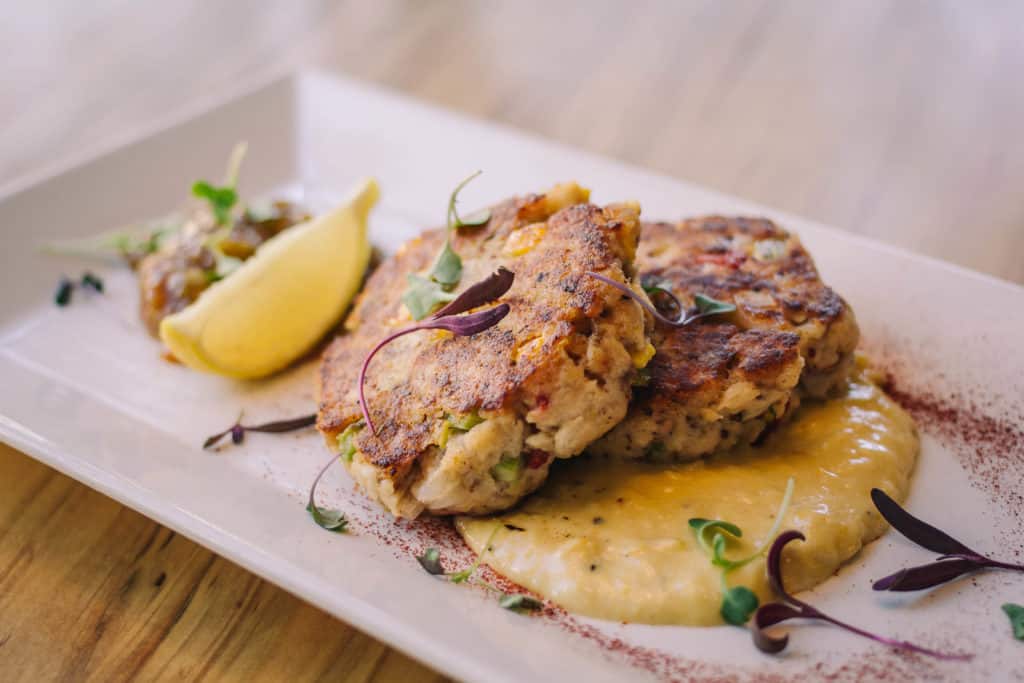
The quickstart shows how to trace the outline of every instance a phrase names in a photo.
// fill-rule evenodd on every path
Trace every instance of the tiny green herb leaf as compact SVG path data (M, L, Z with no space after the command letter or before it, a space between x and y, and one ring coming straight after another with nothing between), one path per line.
M426 549L424 553L416 558L425 571L432 575L440 575L445 573L440 562L440 554L437 548L431 547Z
M78 282L73 281L66 276L62 276L59 281L58 286L54 294L54 303L60 307L65 307L70 303L75 289L91 290L98 294L104 294L104 283L99 277L87 270L80 278Z
M719 520L709 520L701 518L694 518L689 520L689 525L694 531L699 544L704 551L712 558L712 563L718 566L732 568L733 564L724 558L726 539L722 531L736 538L742 538L742 530L734 524Z
M247 145L243 142L235 145L230 156L224 186L216 186L202 179L193 184L192 193L195 197L206 200L209 204L217 223L223 226L231 223L231 212L238 200L237 189L237 183L240 166L247 150Z
M449 575L449 580L453 583L461 583L467 581L475 571L479 563L475 561L471 566L467 568Z
M197 198L204 199L208 202L218 224L227 225L230 221L231 210L238 199L236 190L232 187L216 187L205 181L200 180L193 184L192 193Z
M464 570L450 574L448 579L453 583L461 583L467 581L475 572L478 568L484 555L490 551L492 542L495 536L502 526L499 522L494 528L488 537L481 552L477 555L473 563Z
M74 283L66 277L62 277L59 282L57 289L54 296L54 301L57 306L64 307L70 303L74 287Z
M703 518L693 518L687 521L694 532L700 547L711 559L711 563L721 569L722 601L719 613L726 622L735 625L744 625L759 606L758 598L749 588L742 586L729 587L727 579L729 573L746 565L763 555L769 547L779 530L793 494L795 483L794 478L789 478L773 526L762 543L751 555L739 560L731 560L725 557L727 537L742 538L742 530L734 524L720 520L711 520Z
M649 296L660 292L671 293L672 287L671 283L667 279L652 275L646 275L641 278L641 287Z
M462 226L476 226L481 225L491 218L488 211L485 219L480 220L479 211L468 220L479 222L467 222L460 219L458 215L456 207L458 195L465 186L477 177L482 174L482 170L478 170L460 182L451 193L448 204L447 223L449 233L457 229Z
M310 513L315 522L321 527L326 530L338 533L344 533L347 529L348 522L346 516L338 510L318 508L314 503L308 503L306 508Z
M315 502L315 492L318 484L326 472L339 458L333 456L320 471L311 486L306 509L310 514L315 523L326 530L337 533L346 533L348 522L346 516L340 510L326 509L318 507Z
M49 254L97 259L123 258L133 265L144 256L159 250L166 238L180 230L183 221L180 216L172 215L117 231L104 233L84 238L44 244L42 250Z
M409 273L407 277L408 286L402 297L402 301L414 320L419 321L425 318L441 305L454 300L455 295L444 290L441 284L419 274Z
M694 318L727 313L736 311L736 307L733 303L719 301L710 297L700 294L696 294L693 299L697 309L697 314L689 317Z
M448 293L460 283L463 270L462 260L451 246L451 233L463 226L475 226L482 225L490 219L490 211L477 212L464 221L458 217L456 206L458 193L472 180L482 172L478 171L459 183L450 195L447 210L445 242L427 276L412 273L407 276L408 286L401 299L415 321L425 319L442 304L450 302L456 298Z
M720 612L723 619L730 624L740 626L744 625L759 606L759 601L757 597L749 588L742 586L736 586L724 591Z
M430 278L443 287L448 289L452 288L459 283L462 273L462 260L451 247L450 242L446 241L434 264L430 273Z
M91 289L98 293L104 293L104 282L97 276L90 272L86 271L81 277L80 283L83 288Z
M521 612L536 611L543 608L543 603L525 594L510 594L504 593L499 600L499 606L509 610Z
M478 227L487 223L491 217L491 211L488 209L484 209L471 214L466 217L457 217L457 227Z
M1024 640L1024 606L1012 603L1007 603L1002 605L1002 610L1009 618L1013 631L1014 637L1019 640Z
M689 311L685 311L679 300L671 290L664 288L665 281L655 281L650 283L650 287L644 287L649 295L659 294L669 298L681 313L675 318L668 317L647 299L632 289L629 285L599 273L587 271L586 274L611 286L633 299L659 322L672 327L682 327L704 318L720 314L733 312L737 309L734 304L716 300L703 294L694 295L695 307Z

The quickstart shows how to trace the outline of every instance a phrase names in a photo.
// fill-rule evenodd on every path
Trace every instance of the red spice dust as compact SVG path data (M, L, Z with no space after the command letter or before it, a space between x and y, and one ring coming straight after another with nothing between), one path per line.
M904 681L938 677L941 673L933 660L910 653L879 649L866 658L862 656L834 662L819 662L804 671L777 673L718 664L680 656L655 648L634 644L623 638L605 632L598 626L585 622L496 572L486 564L480 567L480 577L505 592L528 594L544 603L544 608L531 617L550 627L554 627L593 645L611 661L644 671L663 681L681 682L697 680L710 683L809 683L813 681ZM362 509L353 531L368 536L393 549L397 558L408 560L423 553L430 546L440 550L446 572L462 569L473 561L474 555L457 532L451 519L425 516L414 520L395 520L357 493L348 503ZM812 634L803 635L808 647L813 647ZM797 630L793 638L802 639Z
M913 385L909 379L928 375L888 360L886 391L914 417L921 431L939 440L954 452L975 486L983 490L1016 520L1016 528L1007 531L1014 538L1018 556L1022 554L1024 495L1021 487L1006 485L1012 478L1024 476L1024 407L1003 407L999 415L981 391L948 390L936 385L924 389ZM630 666L666 681L701 681L741 683L768 683L824 681L897 681L944 679L958 675L969 676L968 671L918 655L870 646L867 655L827 657L795 672L790 666L778 672L766 671L776 665L769 659L758 669L711 663L679 656L658 649L635 644L573 616L558 606L548 603L535 617L541 625L553 626L596 646L609 660ZM354 520L354 532L369 535L394 550L396 557L409 559L422 553L428 547L438 547L449 571L464 568L474 557L455 529L451 519L426 517L411 521L396 521L359 494L348 496L348 505L361 509ZM483 565L481 577L507 592L529 592ZM814 652L814 634L798 626L793 629L792 647ZM938 647L951 647L954 643L928 642L937 635L924 624L920 633L907 634L911 639ZM961 634L941 634L956 639L956 648L971 648Z
M1024 493L1017 491L1002 491L1001 480L1007 468L1019 472L1024 469L1024 418L1019 418L1016 423L1007 418L996 418L986 413L978 402L956 392L945 396L938 394L916 394L905 391L892 373L888 373L883 389L912 415L920 428L954 449L968 473L979 481L995 502L1007 504L1019 514L1024 504Z

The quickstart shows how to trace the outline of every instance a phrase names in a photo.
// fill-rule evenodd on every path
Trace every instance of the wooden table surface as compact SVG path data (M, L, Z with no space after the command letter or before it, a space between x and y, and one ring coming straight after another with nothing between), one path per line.
M1024 282L1024 54L1023 3L891 0L816 2L495 2L217 2L137 3L124 0L0 3L0 185L101 145L158 116L283 65L312 64L384 84L450 108L499 121L1018 282ZM432 680L442 677L173 532L6 447L0 446L0 680L243 679L374 681Z

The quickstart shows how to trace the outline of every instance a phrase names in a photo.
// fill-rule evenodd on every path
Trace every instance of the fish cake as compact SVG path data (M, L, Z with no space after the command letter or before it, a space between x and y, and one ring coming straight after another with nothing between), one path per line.
M356 385L361 362L378 341L413 321L401 300L408 274L428 271L444 241L444 230L432 230L405 244L372 274L346 322L345 329L325 350L320 370L318 427L333 450L343 446L347 469L360 487L395 515L412 519L424 511L440 514L493 512L510 506L543 483L553 459L575 456L625 417L635 374L652 354L649 319L636 301L585 273L593 271L634 287L634 261L639 233L639 206L628 203L600 207L589 203L588 191L569 183L547 192L510 199L493 207L486 225L458 230L452 241L465 266L457 293L503 266L516 274L512 288L499 300L511 304L510 313L497 325L468 338L441 331L421 331L400 338L381 349L370 365L364 390L378 435L362 426Z
M666 281L684 306L690 306L696 293L735 304L738 310L678 328L658 325L651 336L657 351L646 371L625 420L590 448L593 453L685 461L757 439L768 427L790 415L802 397L824 398L844 384L853 365L853 353L860 334L850 305L821 281L812 259L797 237L767 219L710 216L673 223L661 222L644 223L636 263L643 279Z

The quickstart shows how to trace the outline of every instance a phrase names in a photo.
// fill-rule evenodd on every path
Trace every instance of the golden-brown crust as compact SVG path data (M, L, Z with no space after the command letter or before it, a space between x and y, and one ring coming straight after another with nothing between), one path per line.
M729 319L741 328L795 332L801 336L801 351L811 372L826 372L835 364L850 356L860 336L852 310L838 294L822 282L812 259L798 238L769 220L760 218L708 216L685 220L675 224L663 222L644 223L637 261L641 276L662 278L671 282L687 304L695 292L736 304L738 310Z
M767 425L788 415L799 402L799 395L823 396L844 380L859 335L852 311L838 295L821 282L812 259L797 238L767 219L710 216L673 223L659 222L644 223L636 261L642 282L663 281L688 309L698 293L735 304L737 311L677 328L657 324L651 336L656 352L646 370L647 384L636 391L627 418L591 448L595 452L634 457L690 459L757 438Z
M379 435L375 438L363 429L354 443L363 457L392 479L401 479L418 457L435 444L438 420L475 411L491 415L507 411L526 412L544 403L546 386L558 375L559 365L580 336L590 333L591 322L622 295L611 287L584 274L588 269L628 283L639 228L637 207L622 205L602 208L556 195L552 193L514 198L493 207L490 221L482 227L461 229L452 241L464 264L460 291L503 265L515 273L514 285L500 300L511 304L510 314L497 325L472 337L456 337L445 332L422 331L403 337L381 350L370 365L365 391ZM333 341L324 354L320 372L319 429L329 438L360 418L356 387L359 366L373 345L392 332L412 323L401 301L408 273L427 270L444 242L444 232L435 229L406 244L371 276L345 326L348 331ZM572 204L552 215L552 208Z
M683 291L704 293L718 299L734 301L743 315L766 323L801 324L811 317L827 324L838 318L847 307L841 298L822 282L812 259L797 237L767 219L738 217L708 216L684 220L677 224L662 222L644 223L638 255L638 267L642 274L656 275L670 280ZM779 258L766 258L775 248L784 253ZM758 249L763 244L770 244L774 249ZM746 296L736 299L737 294L764 296Z
M793 362L799 354L799 338L796 334L766 330L741 330L732 324L705 321L680 328L659 328L652 334L657 353L647 367L650 380L646 388L636 396L638 401L648 397L686 403L701 395L718 396L724 391L727 379L744 379L760 384L770 383L771 378Z

